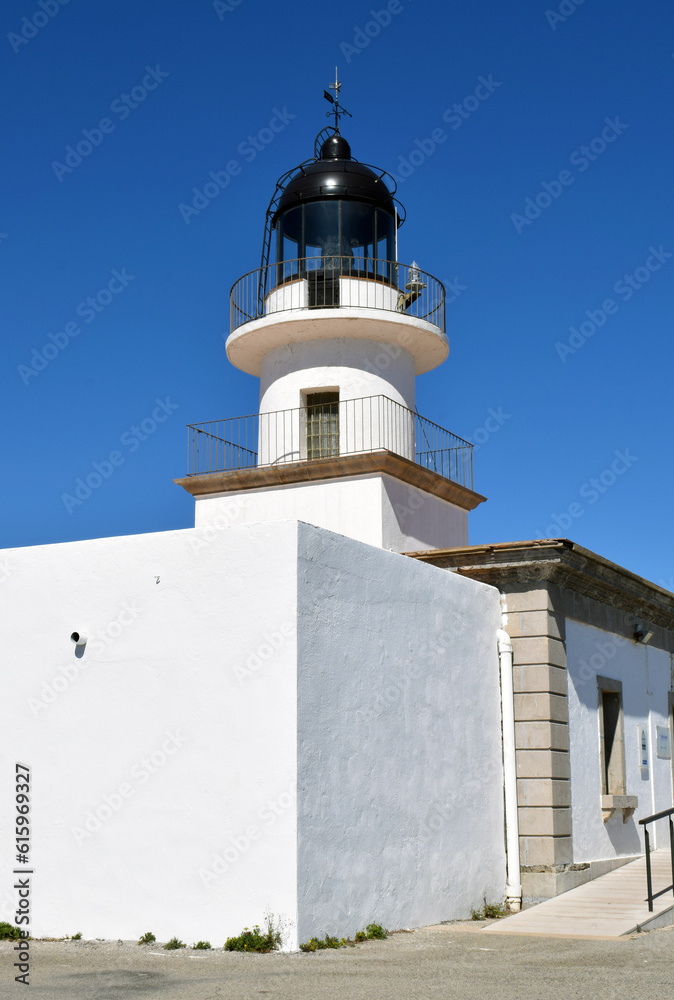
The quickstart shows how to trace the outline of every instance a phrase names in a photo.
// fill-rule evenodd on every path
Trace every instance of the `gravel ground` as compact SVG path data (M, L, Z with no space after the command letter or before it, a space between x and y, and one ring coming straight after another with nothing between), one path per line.
M428 1000L432 998L458 1000L520 1000L524 997L534 1000L671 1000L674 996L674 927L614 940L481 935L482 924L468 922L442 925L392 935L385 941L373 941L352 948L314 953L254 955L186 950L168 952L155 945L139 947L135 942L69 941L65 942L31 941L30 993L24 994L22 985L13 981L13 942L0 942L1 961L0 998L27 996L50 1000L154 1000L251 1000L265 995L278 1000Z

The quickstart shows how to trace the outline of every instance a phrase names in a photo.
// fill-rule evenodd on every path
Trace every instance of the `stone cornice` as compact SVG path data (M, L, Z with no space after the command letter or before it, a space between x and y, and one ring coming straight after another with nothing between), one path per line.
M630 612L666 629L674 629L674 594L567 539L544 539L538 540L411 553L407 555L462 574L500 588L545 581L626 612Z
M316 459L185 477L174 481L195 497L237 491L258 489L368 475L374 473L383 473L451 503L465 510L472 510L487 498L409 460L386 450L380 450L339 457Z

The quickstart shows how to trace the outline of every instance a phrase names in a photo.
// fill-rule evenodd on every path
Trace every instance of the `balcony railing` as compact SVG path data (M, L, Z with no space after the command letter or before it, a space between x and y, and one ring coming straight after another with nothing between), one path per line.
M188 477L218 472L247 469L315 459L360 454L380 450L388 450L469 489L473 490L472 444L385 396L378 396L337 401L318 405L217 420L188 426Z
M322 256L289 260L268 265L250 272L239 279L230 290L230 328L232 332L243 324L265 316L291 310L322 308L370 308L381 309L425 320L445 332L445 288L439 280L411 265L357 256Z

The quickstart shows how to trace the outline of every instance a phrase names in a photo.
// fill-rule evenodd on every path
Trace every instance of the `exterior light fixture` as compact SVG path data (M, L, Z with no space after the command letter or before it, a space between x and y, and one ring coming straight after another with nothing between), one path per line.
M637 621L634 626L633 638L635 642L641 643L645 645L649 643L653 635L653 631L645 631Z

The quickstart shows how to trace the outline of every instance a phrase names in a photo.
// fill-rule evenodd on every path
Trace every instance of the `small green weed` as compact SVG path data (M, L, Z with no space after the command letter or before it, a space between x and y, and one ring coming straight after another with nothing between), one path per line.
M377 939L382 940L387 938L388 933L381 925L375 924L368 924L365 931L358 931L353 940L345 938L337 939L326 934L324 939L314 938L300 945L300 950L307 952L313 952L330 948L353 947L355 944Z
M148 933L143 934L138 941L138 945L143 945L150 944L156 941L155 935L151 932L146 932Z
M22 937L20 929L15 925L5 922L0 922L0 940L16 940Z
M341 947L346 947L349 943L346 938L339 939L326 934L324 939L312 938L307 942L299 946L301 950L307 952L314 952L318 950L331 949L337 949Z
M486 903L486 897L482 908L477 910L471 908L471 920L497 919L506 916L506 911L503 905L498 903Z
M367 939L377 939L382 940L387 939L388 933L381 925L375 924L368 924L366 927Z
M241 934L235 937L228 938L223 948L228 951L241 951L267 953L278 949L282 940L280 927L276 927L272 915L268 914L266 918L266 931L262 932L259 925L255 925L252 930L245 928Z
M75 940L79 940L83 937L81 932L77 932L76 934L72 935L70 939L74 941Z
M186 948L186 945L176 937L173 937L162 947L166 950L177 950L182 948Z
M206 941L199 941L193 945L193 950L210 950L211 946L210 942Z

